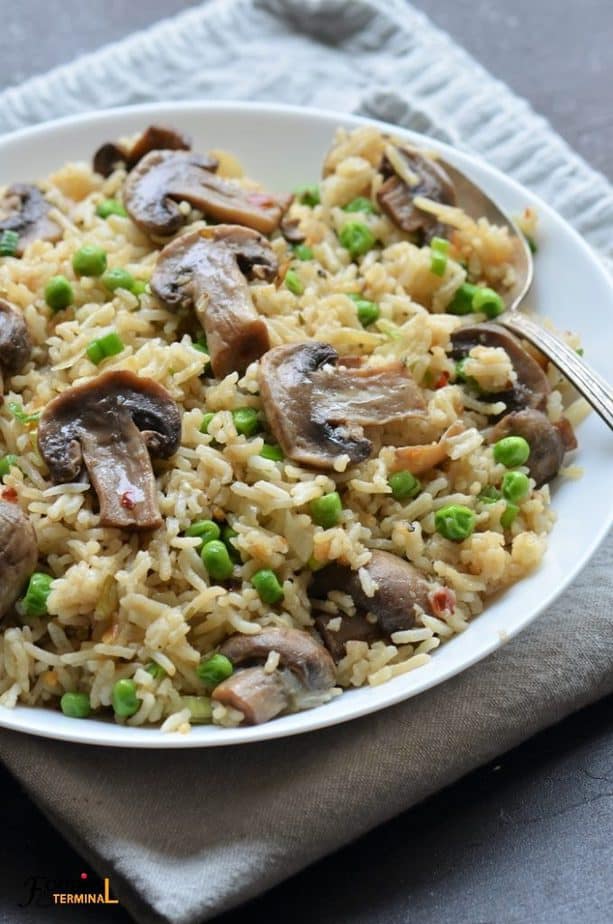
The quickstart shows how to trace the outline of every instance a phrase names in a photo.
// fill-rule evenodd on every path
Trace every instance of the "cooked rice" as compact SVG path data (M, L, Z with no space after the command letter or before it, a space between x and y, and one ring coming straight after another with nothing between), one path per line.
M75 277L70 259L86 241L105 248L110 267L124 267L143 282L150 278L159 250L127 217L98 218L94 209L103 198L120 198L125 173L120 168L104 180L84 164L67 164L41 184L65 233L57 244L35 241L21 258L0 260L0 294L22 310L36 349L25 372L10 379L0 415L0 454L15 453L20 461L3 479L4 489L14 489L35 526L42 568L55 577L48 603L50 617L8 621L0 638L0 704L57 705L64 691L88 691L93 709L110 707L112 686L120 678L134 678L141 706L128 725L157 724L165 731L188 732L191 714L181 697L204 693L195 668L232 632L256 633L264 626L311 627L314 621L308 596L309 562L339 561L357 570L365 595L377 590L365 568L373 548L395 552L456 593L458 607L437 617L423 614L416 628L395 633L389 642L350 641L336 671L340 688L376 685L424 665L440 642L463 630L491 596L539 566L554 519L547 487L531 491L506 537L500 522L504 501L477 507L477 495L486 486L499 483L503 472L483 438L484 414L505 410L503 402L485 403L450 383L436 390L431 384L454 369L446 350L460 320L444 311L466 277L505 287L513 284L513 244L506 231L434 202L421 204L454 225L450 258L443 278L430 272L431 249L415 245L382 214L359 216L382 244L355 264L336 236L352 215L341 208L357 195L368 195L380 180L376 170L385 141L375 128L339 133L321 185L321 203L312 209L295 201L289 215L299 220L315 259L293 265L305 291L297 297L282 284L255 282L250 286L257 311L267 320L273 345L315 337L345 354L402 359L423 389L437 433L459 420L463 432L450 438L447 463L423 475L423 492L405 504L393 500L387 480L389 451L352 467L342 457L330 474L260 457L263 439L238 435L230 412L237 407L261 408L254 362L243 376L233 372L220 382L202 376L207 358L182 329L182 319L147 292L139 298L121 289L110 297L96 279ZM112 330L119 334L126 349L105 362L104 370L125 369L154 379L168 390L183 412L181 447L169 462L155 462L162 526L150 536L101 527L94 492L82 483L53 486L37 450L34 424L23 424L8 411L9 402L21 403L28 414L38 412L59 393L98 374L85 353L89 341ZM198 549L199 540L184 535L191 522L203 518L225 519L237 533L235 545L241 556L231 587L209 583ZM465 369L487 392L501 390L515 375L504 350L475 347ZM434 512L446 503L461 503L477 511L477 531L462 543L449 542L434 531ZM329 530L316 525L309 514L309 501L338 488L343 496L342 523ZM44 284L57 273L69 277L75 294L75 308L53 315L44 302ZM261 567L273 568L283 586L284 600L276 609L262 602L249 579ZM346 293L359 291L380 304L381 318L364 330ZM554 390L547 410L554 421L570 397L556 371L549 367ZM339 618L355 611L350 597L334 592L320 607ZM214 702L211 722L230 727L242 722L242 713ZM236 158L224 153L221 166L227 176L243 176ZM292 259L287 243L279 235L272 241L281 265ZM566 413L577 424L585 409L576 401ZM216 413L206 434L199 430L205 411ZM144 667L153 661L166 672L157 680ZM280 655L271 651L265 670L276 670Z

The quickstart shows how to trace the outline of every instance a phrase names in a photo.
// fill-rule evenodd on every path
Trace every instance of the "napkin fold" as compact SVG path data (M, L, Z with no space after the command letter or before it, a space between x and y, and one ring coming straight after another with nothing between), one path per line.
M573 711L613 690L613 547L606 543L562 598L509 645L450 681L402 704L348 724L293 738L242 747L175 752L105 750L0 731L0 757L55 825L96 870L138 922L196 924L249 899ZM0 131L5 132L57 116L116 105L163 99L251 99L285 101L366 114L440 137L478 153L543 196L606 256L613 257L613 189L557 136L544 121L404 0L216 0L0 94Z

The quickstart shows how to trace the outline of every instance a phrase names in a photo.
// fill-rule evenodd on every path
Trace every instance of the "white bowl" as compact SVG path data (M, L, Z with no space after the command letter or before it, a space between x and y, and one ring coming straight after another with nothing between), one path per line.
M13 710L0 708L0 726L28 733L98 745L171 748L213 746L252 742L305 732L353 719L405 700L449 678L483 658L525 627L562 592L592 555L613 521L613 496L610 479L613 437L599 418L592 414L579 428L577 462L586 472L580 481L557 481L553 488L553 503L558 517L543 564L538 571L500 596L463 634L445 643L425 666L377 687L348 691L334 701L312 710L279 718L261 726L230 729L196 725L189 735L165 734L156 729L130 728L97 719L74 720L54 711L20 705ZM89 160L99 144L135 132L153 121L169 124L192 136L196 151L219 147L237 153L247 172L273 190L284 191L319 178L322 161L337 126L354 127L369 120L342 114L287 106L222 102L148 105L105 111L49 123L0 138L0 183L35 180L70 160ZM373 123L415 143L437 149L475 181L509 213L517 213L527 205L534 206L540 215L539 248L530 305L562 328L580 331L589 362L604 375L611 368L609 326L613 317L613 285L594 253L568 224L536 196L485 163L431 139L381 123Z

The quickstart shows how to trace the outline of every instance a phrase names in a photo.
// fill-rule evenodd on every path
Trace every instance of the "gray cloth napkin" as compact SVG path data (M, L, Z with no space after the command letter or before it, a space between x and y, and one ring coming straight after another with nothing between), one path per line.
M518 639L458 677L403 704L352 723L292 739L234 748L176 752L118 752L0 732L0 756L51 820L101 875L110 877L115 894L138 921L195 924L247 900L576 709L613 690L613 608L612 547L604 545L571 588ZM151 99L230 98L286 101L364 113L444 138L477 152L536 191L562 212L603 253L613 257L613 188L592 170L526 106L403 0L226 0L206 5L0 95L0 132L64 114Z

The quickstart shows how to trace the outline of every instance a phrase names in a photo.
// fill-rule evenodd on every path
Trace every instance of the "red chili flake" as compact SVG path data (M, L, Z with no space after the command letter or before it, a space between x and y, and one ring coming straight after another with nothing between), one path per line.
M435 382L434 387L435 389L439 389L447 385L450 379L450 373L447 371L442 371L439 376Z
M14 487L9 486L3 489L1 493L2 498L7 501L12 502L16 502L18 499L18 493Z
M121 496L120 502L122 507L131 510L137 505L130 491L125 491Z
M443 616L446 613L451 613L455 610L456 604L456 597L454 592L448 588L439 588L431 593L429 598L434 614L439 617Z

